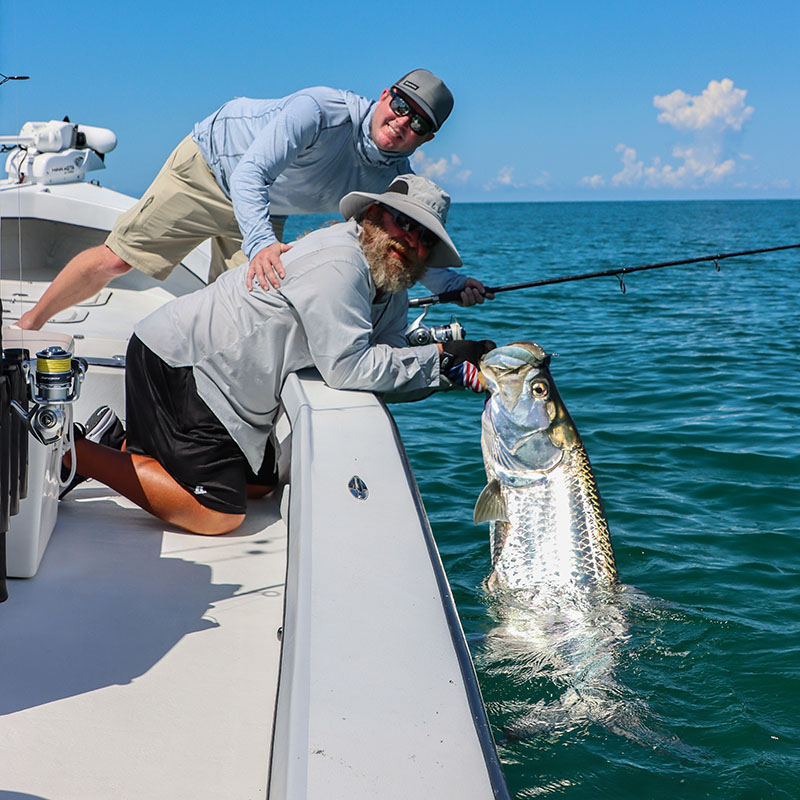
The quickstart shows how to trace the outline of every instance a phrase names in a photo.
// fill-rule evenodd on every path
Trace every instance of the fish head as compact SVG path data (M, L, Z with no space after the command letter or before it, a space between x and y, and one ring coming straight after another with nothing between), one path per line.
M580 441L577 431L559 395L549 369L550 355L534 342L516 342L493 350L481 358L480 371L489 394L484 411L482 425L482 441L487 472L490 476L517 483L536 476L530 473L547 472L560 463L564 451Z
M578 432L558 392L549 369L550 356L539 346L531 342L516 342L488 352L481 360L480 371L489 394L482 417L482 447L488 482L476 502L473 518L477 525L489 521L493 571L489 586L509 588L513 591L536 592L605 586L616 581L616 569L605 514L589 459Z

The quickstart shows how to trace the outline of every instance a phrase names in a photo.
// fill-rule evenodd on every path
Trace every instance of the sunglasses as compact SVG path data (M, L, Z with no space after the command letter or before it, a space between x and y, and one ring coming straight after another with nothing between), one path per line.
M397 117L409 117L409 126L413 132L419 136L424 136L430 133L433 129L433 123L428 119L414 110L407 100L393 90L391 90L391 99L388 106Z
M433 233L416 220L413 219L403 213L382 204L378 204L380 208L390 214L396 226L402 230L409 233L419 232L418 240L426 249L430 250L439 242L439 238Z

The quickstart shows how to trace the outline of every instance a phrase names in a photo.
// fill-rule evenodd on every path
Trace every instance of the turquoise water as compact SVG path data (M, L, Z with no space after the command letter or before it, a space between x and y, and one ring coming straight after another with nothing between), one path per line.
M500 344L527 338L558 354L550 366L560 391L585 440L607 511L621 580L627 588L616 607L625 629L611 645L614 675L596 716L575 714L515 740L506 733L530 711L548 721L563 698L564 682L541 664L541 645L522 637L510 648L497 645L498 611L481 584L490 571L487 529L472 525L472 507L484 483L480 438L481 397L456 392L392 409L403 436L458 605L512 795L518 798L798 798L800 794L800 405L799 250L722 261L719 273L711 263L628 275L624 295L613 277L503 294L492 303L471 310L439 305L427 314L432 323L444 323L455 312L472 338L491 338ZM471 275L498 284L723 252L800 242L800 201L454 205L449 227Z

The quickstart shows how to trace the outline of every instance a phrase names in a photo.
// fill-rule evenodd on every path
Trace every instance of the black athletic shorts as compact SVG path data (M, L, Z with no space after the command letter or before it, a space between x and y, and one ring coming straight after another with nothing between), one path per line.
M260 471L254 474L241 450L218 419L198 395L191 367L170 367L133 335L128 346L126 360L126 406L127 448L129 452L154 457L176 481L193 494L202 505L220 512L234 514L245 514L247 484L270 485L276 483L275 453L272 444L268 443Z

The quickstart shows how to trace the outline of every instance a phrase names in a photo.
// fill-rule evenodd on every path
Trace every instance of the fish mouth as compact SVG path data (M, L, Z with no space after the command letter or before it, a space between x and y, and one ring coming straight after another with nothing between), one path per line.
M550 356L538 345L532 342L522 341L496 348L482 357L479 368L488 391L493 395L498 395L508 411L512 412L519 401L525 388L526 375L532 370L547 372Z
M515 361L519 367L525 364L535 367L548 367L551 356L538 344L528 341L518 341L496 348L485 355L481 360L481 367L485 365L487 369L507 367L511 368Z

